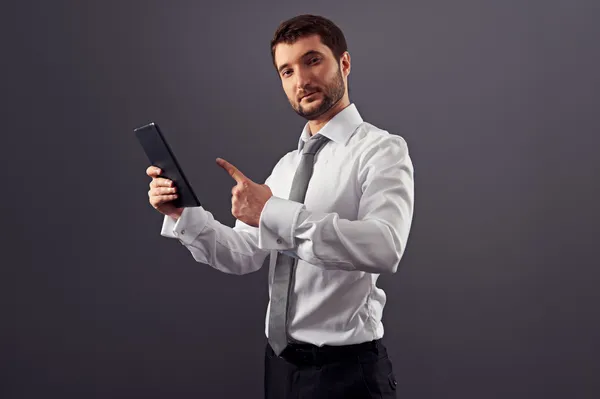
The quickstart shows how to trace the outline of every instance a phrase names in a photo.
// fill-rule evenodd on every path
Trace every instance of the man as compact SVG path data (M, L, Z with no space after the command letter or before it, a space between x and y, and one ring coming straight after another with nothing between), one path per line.
M265 398L394 398L397 383L382 339L384 331L381 320L386 294L375 284L379 275L395 273L406 247L412 220L414 199L413 168L405 140L363 121L355 105L350 103L347 83L351 65L344 35L330 20L318 16L302 15L281 23L271 43L273 62L287 97L294 110L307 120L296 148L286 153L278 162L264 184L255 183L229 162L219 158L216 163L226 170L236 183L232 190L232 213L237 219L233 228L221 224L203 207L176 209L169 203L177 194L172 182L158 177L160 170L152 165L146 172L152 179L149 192L150 204L165 215L161 233L164 237L178 238L196 260L226 273L245 274L258 270L270 254L269 295L265 325L267 340L265 358Z

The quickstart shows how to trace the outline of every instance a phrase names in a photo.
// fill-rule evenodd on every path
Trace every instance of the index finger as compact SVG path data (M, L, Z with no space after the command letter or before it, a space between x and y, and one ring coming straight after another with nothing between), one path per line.
M217 164L226 170L232 178L236 180L239 183L245 180L247 180L246 176L233 165L227 161L221 158L217 158Z
M153 178L151 182L150 183L150 187L171 187L174 185L173 184L172 180L163 178Z

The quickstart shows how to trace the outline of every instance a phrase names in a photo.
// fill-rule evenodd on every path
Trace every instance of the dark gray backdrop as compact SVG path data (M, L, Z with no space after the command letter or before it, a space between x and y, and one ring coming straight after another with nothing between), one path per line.
M131 129L152 119L162 125L207 210L231 227L230 190L235 183L213 160L220 155L257 181L262 182L280 156L295 146L304 122L291 111L271 64L268 41L279 22L299 13L318 13L332 18L346 33L352 58L351 97L366 120L406 139L415 165L416 203L412 234L398 273L380 280L389 297L384 317L387 343L399 381L399 398L596 398L600 393L598 356L600 352L598 230L598 111L600 107L599 7L597 1L480 1L316 2L215 2L16 2L2 6L2 188L0 295L0 398L262 398L264 319L267 297L266 269L241 277L226 275L197 263L178 242L159 237L162 218L147 203L146 161Z

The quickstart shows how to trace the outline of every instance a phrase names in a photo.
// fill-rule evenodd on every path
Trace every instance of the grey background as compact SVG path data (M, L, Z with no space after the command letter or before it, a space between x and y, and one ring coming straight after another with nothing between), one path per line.
M600 393L600 354L598 230L598 111L600 107L599 5L597 1L511 1L285 2L215 2L3 2L2 18L2 157L0 305L0 398L262 398L264 315L267 303L266 269L241 277L227 275L195 262L178 242L158 236L162 219L147 203L146 160L131 130L153 119L163 127L206 208L231 227L230 190L235 183L213 160L223 156L256 181L263 181L280 156L295 146L304 122L291 110L270 62L269 40L279 22L299 13L316 13L332 18L346 33L352 58L351 97L366 120L406 139L415 166L416 204L412 234L398 273L380 278L389 297L384 316L387 343L399 382L399 398L596 398Z

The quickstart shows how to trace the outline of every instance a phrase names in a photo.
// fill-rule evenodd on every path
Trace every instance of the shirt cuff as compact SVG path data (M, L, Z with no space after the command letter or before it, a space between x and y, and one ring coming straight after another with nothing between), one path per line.
M295 245L294 235L297 219L302 209L304 209L304 204L301 203L272 196L266 203L260 217L258 232L258 244L259 248L267 250L280 250L293 249Z
M207 213L202 207L185 207L178 220L165 215L161 232L161 236L179 239L182 244L186 245L190 245L194 240L205 228L208 220Z

